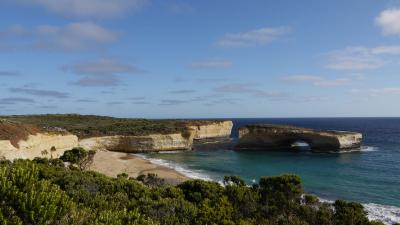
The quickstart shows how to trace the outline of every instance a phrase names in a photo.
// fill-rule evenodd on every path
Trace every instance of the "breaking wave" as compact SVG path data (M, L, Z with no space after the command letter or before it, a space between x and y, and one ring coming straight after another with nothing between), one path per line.
M395 223L399 223L400 221L400 208L398 207L393 206L383 205L372 203L365 203L363 204L362 204L364 208L367 213L369 220L377 220L383 222L384 224L391 225ZM334 201L325 199L319 198L321 202L334 203Z
M368 214L368 218L371 220L379 220L385 224L390 225L394 223L400 223L400 207L391 206L372 203L363 204L364 208ZM145 154L133 154L147 160L154 164L167 167L173 169L182 174L190 178L204 180L208 181L212 181L213 179L207 175L202 171L191 170L183 166L173 162L166 160L147 157ZM363 146L359 151L367 152L372 151L377 151L376 147L367 146ZM335 201L319 198L321 202L333 203ZM218 182L222 184L221 180ZM257 182L254 179L253 182Z
M149 161L154 164L167 167L173 169L178 172L190 178L195 179L200 179L202 180L211 181L212 179L201 171L198 171L190 170L181 165L178 164L167 160L152 158L145 156L147 155L141 154L134 154L134 155Z

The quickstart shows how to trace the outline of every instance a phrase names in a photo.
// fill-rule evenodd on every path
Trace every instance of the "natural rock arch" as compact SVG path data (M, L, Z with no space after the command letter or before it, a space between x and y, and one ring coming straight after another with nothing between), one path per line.
M293 143L299 140L303 141L309 144L311 150L316 151L321 151L342 150L358 148L361 146L362 134L354 132L334 131L314 130L316 129L301 128L292 126L274 125L265 124L267 125L249 125L239 129L239 140L235 147L237 149L254 149L277 150L290 148Z

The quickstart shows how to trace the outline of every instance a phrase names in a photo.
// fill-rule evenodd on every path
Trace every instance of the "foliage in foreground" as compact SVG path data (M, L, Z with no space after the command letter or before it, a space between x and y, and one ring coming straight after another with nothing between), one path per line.
M213 182L194 180L187 181L175 187L171 186L147 186L134 179L123 176L116 178L110 178L95 172L83 171L78 168L66 167L57 159L51 160L18 160L12 163L8 161L0 161L0 224L12 225L27 224L73 224L92 225L109 224L113 225L134 224L224 224L229 225L233 224L248 225L252 224L307 225L375 225L382 223L368 221L366 214L360 204L341 201L336 201L333 206L320 202L313 196L302 198L303 191L300 178L295 175L285 175L274 177L262 177L257 185L249 187L239 178L234 176L226 177L224 181L225 187Z

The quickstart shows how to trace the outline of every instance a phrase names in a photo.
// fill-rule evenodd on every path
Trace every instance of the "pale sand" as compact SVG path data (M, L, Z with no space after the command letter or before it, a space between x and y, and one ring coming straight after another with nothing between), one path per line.
M91 164L89 169L112 177L117 177L118 174L125 173L131 177L135 178L140 175L145 174L152 173L157 174L159 178L163 178L168 184L177 184L185 181L189 179L189 178L178 172L170 168L154 164L149 161L133 155L125 153L106 151L97 151L94 157L93 163Z

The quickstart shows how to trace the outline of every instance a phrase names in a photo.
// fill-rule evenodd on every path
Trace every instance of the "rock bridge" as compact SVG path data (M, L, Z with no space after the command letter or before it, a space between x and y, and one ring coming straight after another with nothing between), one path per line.
M298 142L304 142L308 144L311 150L316 151L337 151L354 149L361 147L362 137L362 133L342 131L319 130L290 126L266 124L260 125L249 125L239 128L239 139L235 147L238 150L242 149L277 150L292 148L292 145Z

